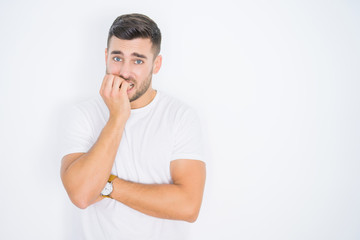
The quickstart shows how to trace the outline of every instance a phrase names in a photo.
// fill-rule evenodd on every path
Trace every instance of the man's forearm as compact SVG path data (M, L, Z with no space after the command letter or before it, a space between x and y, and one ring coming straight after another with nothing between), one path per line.
M98 139L90 150L71 163L64 171L62 175L63 182L71 200L80 208L85 208L96 201L99 195L107 181L111 171L121 139L126 121L125 119L115 119L110 118L98 138Z
M113 182L114 190L111 194L111 197L120 202L136 210L148 215L160 218L178 220L182 220L190 222L194 222L198 215L200 209L202 196L198 197L198 193L193 195L182 186L175 184L143 184L135 183L116 178Z

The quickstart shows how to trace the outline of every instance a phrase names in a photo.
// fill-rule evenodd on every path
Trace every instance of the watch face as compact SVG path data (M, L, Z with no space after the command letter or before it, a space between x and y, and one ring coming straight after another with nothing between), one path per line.
M110 194L113 190L113 188L112 183L107 182L104 188L101 193L101 194L106 196Z

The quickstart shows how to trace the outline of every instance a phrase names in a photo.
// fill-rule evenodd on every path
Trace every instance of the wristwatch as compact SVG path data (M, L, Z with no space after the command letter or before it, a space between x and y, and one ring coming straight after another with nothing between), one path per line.
M113 189L113 185L112 181L117 177L114 175L110 175L109 179L101 193L102 196L104 197L111 198L110 195L112 193Z

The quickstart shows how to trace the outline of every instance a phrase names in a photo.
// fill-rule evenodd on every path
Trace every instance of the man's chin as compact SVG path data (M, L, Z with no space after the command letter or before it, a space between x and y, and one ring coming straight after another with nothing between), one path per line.
M133 102L140 98L142 96L138 96L136 93L131 96L129 96L129 101L132 102Z

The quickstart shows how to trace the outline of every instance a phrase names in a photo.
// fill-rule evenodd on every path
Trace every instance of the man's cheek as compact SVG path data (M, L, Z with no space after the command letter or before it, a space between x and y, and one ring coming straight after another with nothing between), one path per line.
M120 74L120 69L119 67L110 65L107 69L107 72L111 74L119 76Z

